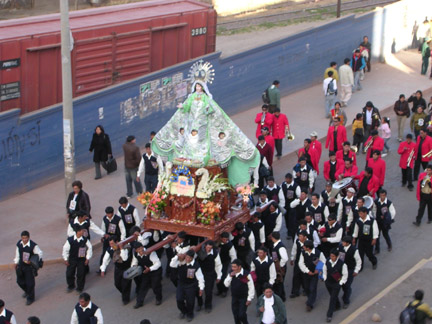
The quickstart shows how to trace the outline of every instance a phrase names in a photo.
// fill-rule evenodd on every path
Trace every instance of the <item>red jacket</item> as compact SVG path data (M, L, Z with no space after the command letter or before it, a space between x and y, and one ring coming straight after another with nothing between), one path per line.
M426 154L432 150L432 139L431 137L427 135L424 140L422 144L421 151L422 156ZM415 157L417 158L420 142L420 136L419 137L418 135L416 144ZM428 162L432 159L432 155L431 157L426 157L421 159L422 162Z
M285 130L286 126L289 130L289 123L286 115L282 113L277 117L276 115L273 115L273 121L271 129L271 133L274 138L277 139L284 139L285 137Z
M311 143L311 147L312 147L317 151L318 155L318 163L320 159L322 154L322 146L321 142L320 142L317 140L313 140Z
M373 175L375 175L379 180L380 187L381 187L384 185L386 168L386 163L380 156L376 161L372 158L369 158L368 161L368 167L371 167L373 170Z
M348 154L348 157L353 161L353 165L356 166L357 166L356 159L356 154L350 150ZM336 158L339 159L344 160L343 149L336 152Z
M263 113L261 112L256 115L255 122L257 124L256 137L258 138L261 134L261 128L265 126L269 128L269 130L271 129L273 122L273 114L272 114L268 112L266 114L265 119L263 124L261 124L261 118Z
M417 184L417 189L416 196L418 201L420 201L421 185L422 181L427 174L426 172L422 172L424 173L420 173L419 176Z
M314 148L310 146L308 152L309 156L310 154L312 164L312 168L317 172L317 175L319 175L319 158L318 153ZM306 153L304 148L300 148L298 152L298 156L300 157Z
M346 169L344 164L342 164L336 173L336 178L337 178L341 175L343 175L344 179L346 177L351 177L355 178L357 176L358 172L358 167L354 165L349 169Z
M372 198L376 197L375 196L375 194L378 190L380 186L379 183L379 179L373 174L370 180L369 181L367 188L368 192L369 192L372 194ZM359 184L358 187L359 189L364 178L364 171L362 171L359 176L354 177L359 180Z
M335 152L343 148L343 144L346 140L347 142L347 136L346 129L344 126L340 125L337 129L337 148L334 147L334 126L330 126L328 130L326 143L325 147L330 149L328 150L330 151L335 151Z
M270 167L271 165L272 167L273 157L273 152L271 147L269 144L265 143L264 147L260 148L262 147L258 144L257 143L257 148L260 153L260 155L265 157Z
M399 164L400 168L405 169L407 168L408 159L412 150L414 150L414 154L412 159L411 160L410 164L410 168L413 168L415 157L416 159L415 151L416 147L416 143L412 142L408 144L406 141L400 143L398 150L398 154L400 154L401 155Z
M273 137L274 136L268 135L266 137L265 135L265 140L267 144L269 144L272 149L272 154L274 154L275 146L275 141Z
M330 160L324 162L324 167L323 171L324 173L324 177L326 181L331 181L330 176ZM337 158L336 162L335 175L336 180L337 178L337 171L338 171L340 167L344 165L344 161L339 159L339 161Z
M366 154L366 162L371 156L371 151L377 150L381 152L383 152L382 151L384 147L384 141L381 137L377 136L370 148L368 150ZM365 143L364 146L366 147L368 143L372 140L372 136L369 136L369 137Z

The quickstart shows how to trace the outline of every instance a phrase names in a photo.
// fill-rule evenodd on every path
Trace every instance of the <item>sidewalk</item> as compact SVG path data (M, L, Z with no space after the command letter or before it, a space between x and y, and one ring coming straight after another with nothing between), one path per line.
M29 230L31 234L31 239L38 243L44 252L44 260L53 262L60 260L62 247L66 239L66 229L64 180L59 180L21 195L16 196L0 203L2 214L0 233L2 240L0 251L0 268L6 267L12 263L15 251L14 247L22 230ZM426 77L420 75L420 55L415 51L399 52L392 61L387 64L376 63L372 65L372 72L366 74L366 78L363 82L363 90L354 94L346 110L349 126L356 113L360 112L366 101L371 100L377 108L383 109L393 105L400 93L404 93L407 97L418 89L425 90L432 86L432 82ZM295 137L295 141L288 143L284 141L284 155L291 153L303 146L303 140L314 130L318 132L320 138L324 138L327 131L329 120L324 118L324 98L321 85L312 87L282 98L281 103L282 111L288 115L291 129ZM123 158L116 157L119 168L116 172L99 180L94 180L94 170L90 169L77 174L75 179L83 181L83 188L90 196L92 208L91 212L94 222L100 227L106 206L118 207L118 197L125 195L125 183L123 171ZM255 116L261 110L259 106L239 114L231 116L233 120L254 143L256 126L254 122ZM135 197L129 201L135 206L141 207ZM322 160L326 160L327 150L323 150ZM100 240L93 234L93 244ZM390 116L394 113L390 111L385 113ZM142 217L143 209L138 209ZM347 138L352 138L350 133ZM277 179L278 183L283 179Z

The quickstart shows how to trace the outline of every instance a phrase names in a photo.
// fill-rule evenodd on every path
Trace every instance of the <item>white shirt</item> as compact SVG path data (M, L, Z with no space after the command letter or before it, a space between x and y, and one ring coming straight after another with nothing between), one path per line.
M373 108L369 111L370 110L366 109L366 124L368 125L372 125L372 118Z
M248 281L247 284L248 288L248 292L247 301L251 301L254 297L254 285L253 280L250 274L249 273L247 277ZM232 278L230 274L228 274L228 275L224 281L224 285L228 288L231 284ZM241 271L235 274L236 277L243 276L244 272L243 268L242 267Z
M341 286L345 284L348 279L348 270L346 264L344 263L342 267L342 276L339 282L340 287ZM327 267L326 262L323 267L323 280L326 281L327 277ZM329 261L330 263L333 268L339 259L338 257L334 263L330 258Z
M356 262L356 265L354 269L354 272L358 274L360 272L362 264L362 261L359 254L358 249L356 249L354 254L354 258ZM351 245L351 244L347 246L344 246L343 248L346 253L347 252Z
M263 244L264 244L266 240L265 235L265 226L262 226L259 231L259 238L255 237L255 240L259 239L259 242ZM257 223L263 223L259 219Z
M327 237L327 242L332 243L339 243L342 239L343 230L342 227L336 232L334 237ZM330 226L329 224L329 228L331 229L335 227L337 223L336 221Z
M388 208L389 213L390 213L392 221L395 217L396 213L396 211L393 204L392 202ZM373 214L376 215L377 207L375 203L373 206ZM383 204L387 204L387 199L386 197L384 201L381 201L381 199L379 199L379 202Z
M102 313L100 308L98 308L95 313L94 315L97 319L97 323L99 324L103 324L103 318ZM78 316L74 307L74 311L73 311L70 324L78 324ZM90 301L86 308L85 306L84 308L81 306L80 306L83 310L84 311L92 306L92 302Z
M105 231L104 231L95 224L92 220L88 219L81 223L79 222L78 217L75 217L75 218L73 223L81 226L87 222L91 223L89 229L96 234L100 236L104 236L105 235ZM75 230L73 228L70 223L68 224L67 235L68 237L72 236L75 234Z
M311 169L308 174L309 187L312 188L313 188L314 181L315 179L314 174L312 169ZM303 170L303 172L307 172L307 167L305 164L305 167L299 169L300 171L299 170L300 174ZM293 178L296 179L297 179L297 175L296 174L297 172L294 168L293 170Z
M305 243L301 243L303 242L299 241L297 237L296 237L294 241L294 243L292 247L291 254L291 260L294 261L296 260L297 248L297 246L296 242L298 241L302 249L304 244Z
M377 223L375 219L374 218L372 225L373 239L377 239L379 235L379 232ZM357 238L358 236L359 228L357 222L354 227L353 238ZM363 222L363 223L371 219L369 215L367 215L364 221L360 216L359 219L359 220Z
M273 296L269 298L268 298L264 296L264 310L262 318L262 323L267 324L271 324L275 323L275 315L273 307L274 302L274 298Z
M310 270L306 267L304 260L303 253L300 254L299 263L299 267L302 272L308 274ZM320 261L324 264L325 264L326 260L324 255L321 251L319 258ZM309 255L313 253L315 253L315 247L311 252L305 251L305 253L307 253Z
M300 197L301 193L301 189L298 185L295 191L296 196L299 197ZM292 181L292 182L288 184L289 183L285 182L286 185L288 190L294 186L294 181ZM283 196L283 191L282 188L279 194L279 200L280 198L281 192ZM285 201L285 196L284 199Z
M159 258L156 253L157 252L151 252L149 257L150 261L154 264L149 268L151 272L152 271L158 270L161 266L161 262ZM139 266L138 265L138 258L142 258L141 259L145 257L145 255L140 255L138 252L137 254L137 258L134 254L132 260L131 267Z
M142 156L138 169L137 175L140 179L143 174L145 175L145 162L143 157ZM158 167L158 174L161 174L164 170L163 162L159 155L156 159L156 160ZM146 152L145 154L148 158L156 156L152 152L149 156Z
M277 274L274 262L273 261L269 268L269 277L270 275L269 284L272 285L273 285L276 279ZM265 262L269 262L269 258L267 255L264 260L262 260L258 257L255 259L261 264ZM255 264L252 260L251 265L251 272L256 270Z
M279 260L281 268L282 267L284 267L289 260L289 259L287 251L285 247L281 247L279 250L280 257L281 259ZM280 240L277 241L273 243L273 247L276 247L278 243L282 241Z
M342 201L343 200L344 200L349 203L350 203L353 201L353 197L349 198L346 197L342 199L338 206L337 217L337 222L341 223L342 221L343 208L344 208ZM348 215L347 216L347 221L346 226L349 227L353 220L353 207L351 207L351 209Z
M298 198L294 200L290 203L290 207L293 208L297 207L300 203L302 206L310 199L308 198L307 198L302 201Z
M120 241L124 240L126 237L126 231L123 220L121 218L118 224L120 232ZM105 225L105 223L102 219L101 230L106 233L107 233L108 230ZM111 219L107 217L110 223L114 218L114 214L113 217Z
M180 262L178 259L178 257L177 255L172 258L170 263L170 267L174 268L178 268L180 266L185 264L189 266L190 265L192 265L193 266L195 262L195 258L192 262L188 263L187 264L185 260ZM204 290L205 286L204 276L203 276L201 268L198 268L197 272L196 270L195 272L195 276L198 282L198 285L200 290Z
M325 222L328 221L329 211L328 207L325 205L324 204L323 216L324 216L324 220ZM322 205L320 201L317 206L315 206L312 204L311 203L310 208L313 208L315 211L318 207L319 208L323 206L323 203ZM314 215L311 216L314 218Z
M42 259L43 255L43 254L42 250L37 246L39 245L35 245L34 249L33 250L33 254L37 254L39 255L39 259ZM19 264L20 258L19 248L17 247L16 246L16 251L14 261L15 264ZM30 239L27 243L27 244L24 245L22 241L19 243L24 247L30 247Z
M105 272L111 260L111 257L109 252L107 251L112 250L111 246L105 253L103 259L101 267L100 265L100 270L101 272ZM128 258L128 250L126 249L121 249L120 252L120 256L123 261L126 262Z
M337 89L337 84L336 80L331 77L327 77L329 78L324 79L323 83L323 87L324 95L326 95L328 94L328 90L330 91L329 83L332 82L333 82L333 90L336 91Z
M11 324L17 324L16 319L14 313L11 317ZM6 317L6 310L3 306L3 310L0 314L0 318L2 317Z
M68 261L69 257L70 247L69 241L67 239L63 247L62 256L64 260L64 261ZM92 246L89 239L88 241L87 239L86 245L87 249L86 254L86 259L89 260L91 259L92 255ZM73 239L79 242L84 239L83 237L77 238L75 234L73 237Z
M138 210L135 206L134 212L133 210L132 216L134 219L136 227L141 225L141 221L139 217ZM130 204L128 203L126 207L127 208L123 208L122 206L118 207L120 208L124 211L125 211L129 208ZM117 208L116 215L122 218L123 221L123 219L121 215L119 210Z

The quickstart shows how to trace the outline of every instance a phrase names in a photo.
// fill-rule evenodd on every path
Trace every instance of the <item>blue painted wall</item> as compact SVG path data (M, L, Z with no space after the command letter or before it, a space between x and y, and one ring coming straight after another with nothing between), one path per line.
M309 87L321 81L324 70L332 60L342 64L344 57L349 57L364 35L373 35L374 55L382 54L380 30L384 30L383 26L376 26L377 21L382 22L383 11L378 11L357 18L350 16L328 24L231 57L220 59L220 53L215 53L201 58L212 63L215 70L215 80L209 87L215 99L228 114L238 113L254 105L261 103L261 93L275 78L281 81L281 90L284 95ZM74 100L76 164L78 171L92 166L92 156L87 152L95 125L102 124L111 138L114 155L121 155L121 146L128 135L133 134L137 137L139 145L144 145L152 130L158 131L175 111L177 103L185 99L190 86L188 72L195 59L160 71ZM60 105L19 117L19 109L0 114L0 201L16 193L24 192L63 176L63 156L62 111ZM384 12L396 19L399 12L390 6ZM294 103L289 109L299 109L299 105ZM405 48L403 42L398 42L399 48ZM411 33L408 25L406 33Z

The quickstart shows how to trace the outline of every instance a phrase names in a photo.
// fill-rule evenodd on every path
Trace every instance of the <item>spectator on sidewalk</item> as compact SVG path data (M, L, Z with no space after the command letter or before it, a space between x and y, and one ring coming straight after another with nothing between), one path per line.
M389 148L388 144L387 144L391 137L391 132L390 119L387 117L383 117L382 120L381 124L378 129L380 138L383 138L384 142L384 146L383 155L381 156L385 157L386 154L390 152L390 148Z
M318 141L317 136L318 138L318 134L316 131L312 131L310 135L311 142L310 145L312 148L316 150L318 159L318 165L320 160L322 153L322 145L320 141Z
M97 125L95 129L89 150L91 152L93 152L93 159L95 166L95 178L96 180L101 178L101 174L100 165L107 171L107 166L106 161L107 163L109 157L112 157L112 153L111 144L108 134L105 133L103 126Z
M363 42L359 44L359 47L361 47L366 50L367 50L368 55L367 57L366 64L367 68L367 72L370 72L371 70L371 66L370 62L371 58L371 44L369 41L368 36L364 36L363 38Z
M429 63L429 59L431 55L430 42L431 42L429 37L426 37L424 41L422 46L421 55L422 53L422 58L421 75L426 75L428 68Z
M263 106L262 104L262 112L261 112L256 115L255 122L257 124L256 135L257 139L261 134L261 131L262 127L267 127L270 129L272 126L274 117L272 113L269 113L268 109L269 109L268 105L264 104Z
M136 144L136 140L135 136L131 135L127 137L126 143L123 144L122 148L123 148L125 168L125 175L127 191L126 196L130 198L133 196L132 182L134 183L137 194L141 194L143 190L140 181L137 181L137 176L138 168L140 163L141 157L140 149Z
M341 103L337 101L336 103L335 101L334 107L331 111L331 117L329 122L329 126L331 126L335 117L339 117L340 119L341 125L345 126L347 121L347 117L345 112L341 107Z
M427 106L425 99L423 97L422 91L420 90L418 90L410 96L407 101L409 102L407 103L412 103L412 107L411 110L414 114L417 110L418 106L422 106L425 109Z
M412 116L410 122L410 128L413 133L414 131L415 137L418 137L421 129L425 127L427 115L424 113L423 108L422 106L417 106L416 111Z
M337 93L337 83L334 77L334 73L331 71L327 72L328 77L324 79L323 84L323 89L325 97L325 116L326 118L330 118L330 111L333 107L336 99Z
M344 58L344 64L339 68L340 84L341 87L339 96L341 101L341 106L344 107L348 105L348 101L349 101L352 95L352 92L354 84L354 76L352 68L350 66L350 61L352 61L348 58Z
M82 190L83 185L81 181L77 180L72 183L73 191L69 194L66 205L67 215L68 220L75 218L77 212L84 211L91 219L90 212L91 206L89 196L87 193Z
M290 131L289 124L287 117L285 114L281 113L280 108L275 108L272 126L271 128L273 137L275 142L275 146L277 154L276 156L279 160L282 155L282 146L283 140Z
M153 154L150 143L146 143L145 148L146 153L143 154L141 161L138 168L138 172L136 180L139 181L143 174L144 176L144 183L146 187L146 191L150 192L154 192L156 188L158 181L158 174L163 172L164 168L162 160L160 156L157 157Z
M399 95L399 100L396 101L394 105L394 110L396 114L398 127L398 141L401 143L404 137L404 132L406 120L410 117L410 111L408 102L407 102L404 94Z
M423 290L416 290L414 296L414 301L410 302L406 306L410 305L416 308L415 311L415 323L418 324L426 324L427 318L431 319L432 317L432 310L428 304L424 303L423 304L424 292Z
M368 101L362 111L363 117L364 139L366 140L368 139L370 135L372 130L377 130L381 120L380 112L379 112L378 108L374 107L373 103L370 101Z
M357 148L357 152L361 151L360 150L361 145L364 141L364 131L363 114L361 113L357 113L356 117L353 121L352 125L353 145L358 147Z
M328 72L331 71L333 72L333 78L337 81L339 81L339 76L337 70L337 63L335 62L331 62L330 65L330 67L326 68L325 72L324 73L324 78L325 80L328 76Z
M364 59L361 55L360 49L356 49L353 56L351 60L351 64L350 65L353 71L354 75L354 81L353 92L360 90L362 90L361 81L360 81L362 70L365 68L366 64Z
M280 103L280 92L279 88L280 82L277 80L275 80L272 85L268 88L268 94L270 102L268 106L269 110L270 113L274 113L275 108L281 108Z

